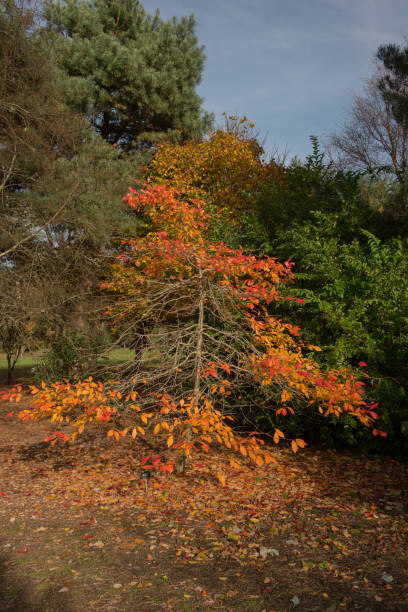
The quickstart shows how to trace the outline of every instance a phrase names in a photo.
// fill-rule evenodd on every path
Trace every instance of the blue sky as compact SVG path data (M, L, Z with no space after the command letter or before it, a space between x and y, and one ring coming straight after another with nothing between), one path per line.
M379 45L393 42L403 45L408 34L408 0L142 0L142 4L150 14L158 7L163 18L194 14L197 21L196 31L200 44L205 46L206 62L202 81L198 88L206 110L214 112L219 123L223 113L245 115L253 121L265 142L265 149L270 152L276 147L281 153L286 149L291 157L295 155L302 157L311 151L309 136L313 134L319 137L331 132L344 120L352 92L361 93L364 79L373 74L373 58Z

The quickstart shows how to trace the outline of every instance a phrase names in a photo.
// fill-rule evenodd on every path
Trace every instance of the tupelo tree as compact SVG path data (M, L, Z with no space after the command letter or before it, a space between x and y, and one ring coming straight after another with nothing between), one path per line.
M279 300L278 285L292 281L291 262L280 263L268 256L258 257L208 239L209 216L203 202L196 200L185 201L174 188L146 181L139 189L130 188L125 200L136 213L149 219L151 231L146 236L123 243L123 252L114 263L112 278L103 288L115 297L106 314L119 333L118 342L134 347L135 361L122 364L116 372L118 380L104 384L90 378L72 385L66 382L31 389L34 397L31 407L20 414L23 419L49 418L57 424L69 423L76 428L73 438L88 425L108 423L108 435L118 440L127 434L144 437L150 433L162 441L164 448L177 450L177 470L183 471L188 458L194 450L208 451L210 443L217 443L261 466L275 461L272 453L253 432L248 436L238 435L228 423L240 409L255 401L278 415L293 414L301 407L325 416L348 413L367 426L372 426L377 416L374 405L368 405L364 399L363 385L352 372L342 369L324 372L309 354L319 347L303 346L297 328L276 318L273 313L273 303ZM306 445L303 440L296 438L290 441L294 452ZM271 434L276 444L286 435L276 428ZM161 464L158 458L156 464L165 471L173 471L171 460ZM5 396L16 400L22 395L14 388ZM66 435L57 431L46 439L54 441ZM230 464L238 466L237 456L231 455ZM225 485L225 475L218 473L219 481Z

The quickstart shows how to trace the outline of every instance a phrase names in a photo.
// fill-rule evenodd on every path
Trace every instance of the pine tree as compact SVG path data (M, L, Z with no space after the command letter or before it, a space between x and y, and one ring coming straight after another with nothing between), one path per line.
M48 34L53 41L58 63L66 77L66 96L72 107L87 115L95 129L111 144L117 144L123 150L129 150L141 143L156 141L164 135L178 139L199 136L209 127L212 117L201 109L201 100L194 90L201 78L204 59L203 48L199 46L194 32L195 22L193 15L163 22L157 10L154 16L147 15L139 0L72 0L63 3L47 0L44 6Z
M141 174L143 166L148 162L149 153L137 151L126 154L111 146L91 129L88 120L65 105L61 75L54 63L52 52L37 26L36 14L15 0L7 0L0 8L0 168L0 346L11 360L10 377L15 360L26 349L49 346L51 334L57 335L73 326L86 330L91 311L95 310L94 292L104 268L104 255L114 249L119 237L133 235L137 230L135 221L121 203L125 185Z
M408 121L408 95L407 91L408 83L408 46L402 48L394 44L389 44L384 46L380 46L377 53L377 57L383 64L387 72L379 81L379 86L384 98L392 103L392 107L395 118L402 126L407 127Z

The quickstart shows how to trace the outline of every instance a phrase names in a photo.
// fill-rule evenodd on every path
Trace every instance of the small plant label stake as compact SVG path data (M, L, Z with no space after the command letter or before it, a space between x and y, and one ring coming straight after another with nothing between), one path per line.
M141 472L141 477L143 481L144 479L146 494L148 491L148 481L150 480L151 476L151 471L149 470L143 469Z

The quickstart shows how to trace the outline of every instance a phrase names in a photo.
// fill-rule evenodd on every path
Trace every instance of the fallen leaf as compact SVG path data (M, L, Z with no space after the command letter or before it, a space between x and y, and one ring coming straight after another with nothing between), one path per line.
M392 575L387 574L383 574L382 576L382 580L388 583L392 582L394 579Z

